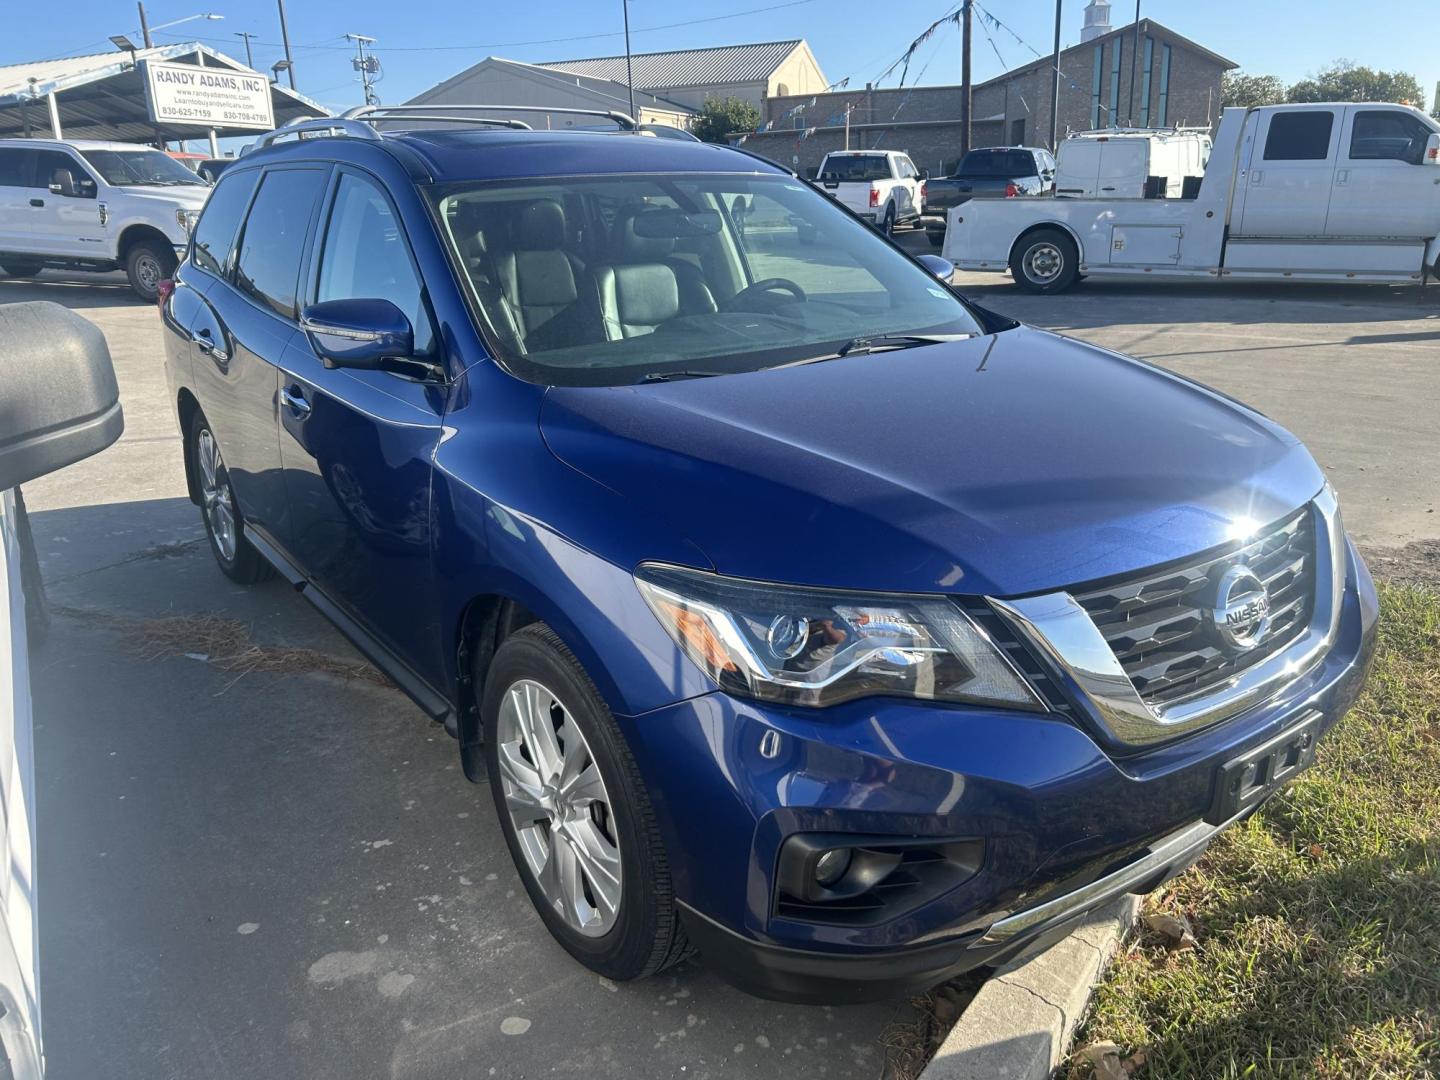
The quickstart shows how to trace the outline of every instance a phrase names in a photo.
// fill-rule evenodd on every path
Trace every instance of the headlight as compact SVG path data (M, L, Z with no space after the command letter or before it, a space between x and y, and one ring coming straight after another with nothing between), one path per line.
M186 233L190 233L199 217L199 211L180 209L176 209L176 218L177 222Z
M1044 708L1034 692L986 636L953 601L940 596L882 595L794 587L749 581L657 564L644 564L635 573L637 585L652 610L685 653L727 692L794 705L826 706L864 696L887 695L1028 709Z

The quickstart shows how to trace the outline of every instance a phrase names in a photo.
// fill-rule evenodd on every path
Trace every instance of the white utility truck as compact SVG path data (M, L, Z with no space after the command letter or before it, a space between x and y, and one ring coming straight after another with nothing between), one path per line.
M1012 272L1017 284L1033 292L1061 292L1082 276L1357 283L1419 282L1440 269L1440 123L1411 107L1373 103L1321 103L1225 109L1196 199L1069 199L971 201L951 210L942 254L963 271Z
M1189 129L1107 129L1070 134L1059 146L1054 180L1056 197L1103 198L1145 198L1152 183L1158 190L1153 197L1182 198L1186 177L1202 178L1214 145L1208 131Z

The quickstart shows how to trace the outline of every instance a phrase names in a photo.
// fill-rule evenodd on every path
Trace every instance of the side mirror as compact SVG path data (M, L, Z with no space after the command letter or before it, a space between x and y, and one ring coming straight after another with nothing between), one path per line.
M0 490L15 487L102 451L120 437L124 424L113 367L104 336L93 324L53 302L27 302L0 306Z
M930 177L928 169L920 169L918 173L918 178L922 181L927 181Z
M390 300L365 298L327 301L307 306L301 314L300 325L315 352L328 368L378 369L386 359L410 359L413 353L413 329L407 317Z
M954 265L949 261L939 256L929 253L916 256L917 260L938 279L942 282L948 284L955 271Z
M49 188L50 193L70 198L77 197L77 190L73 176L69 169L61 168L53 171Z
M1432 132L1428 137L1422 161L1423 164L1434 166L1440 165L1440 132Z

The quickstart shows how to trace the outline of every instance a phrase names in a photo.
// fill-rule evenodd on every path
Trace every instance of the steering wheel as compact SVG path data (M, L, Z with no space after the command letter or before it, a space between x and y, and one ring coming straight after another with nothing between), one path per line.
M804 290L792 280L779 277L773 277L756 281L738 292L728 300L724 306L727 310L741 308L749 301L768 294L779 292L790 294L794 299L803 302L808 299Z

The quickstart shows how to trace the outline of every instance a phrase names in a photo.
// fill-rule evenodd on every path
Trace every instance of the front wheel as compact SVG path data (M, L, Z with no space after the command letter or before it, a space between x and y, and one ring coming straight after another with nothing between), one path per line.
M132 290L142 299L152 303L158 298L160 282L173 274L178 264L173 251L153 241L143 241L133 245L125 257L125 270Z
M939 230L927 230L927 237L932 247L940 249L943 245L945 233Z
M1069 235L1058 229L1040 229L1024 237L1012 252L1010 267L1016 284L1030 292L1041 293L1058 293L1068 288L1077 280L1079 268L1078 250Z
M491 791L506 841L530 899L552 935L581 964L611 979L628 980L652 974L684 957L687 947L674 899L670 873L646 790L625 740L584 669L551 629L537 622L518 631L501 645L485 674L481 711Z

